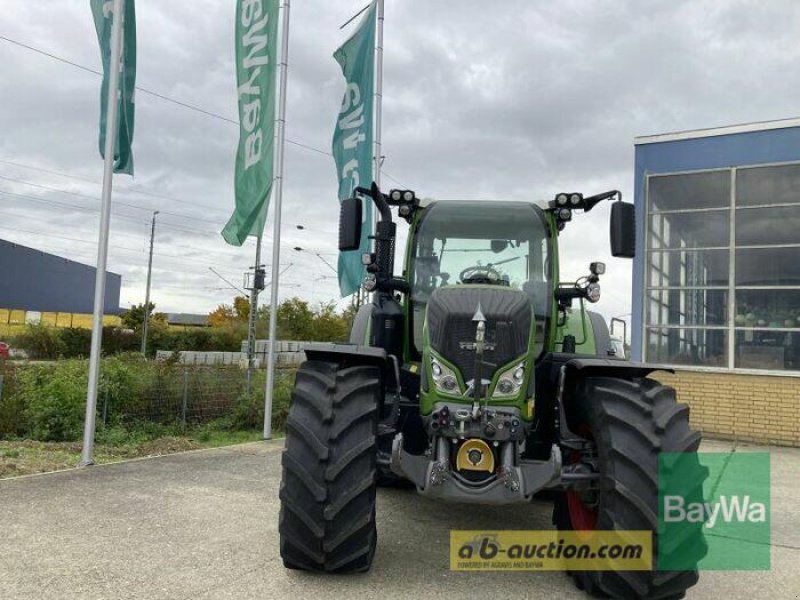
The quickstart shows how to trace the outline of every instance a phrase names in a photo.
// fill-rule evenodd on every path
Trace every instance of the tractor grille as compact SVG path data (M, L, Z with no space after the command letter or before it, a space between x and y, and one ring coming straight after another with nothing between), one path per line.
M479 304L486 319L486 341L495 344L495 349L484 352L484 360L500 366L527 352L532 315L529 300L523 293L511 289L464 286L437 289L430 298L427 309L428 329L432 348L458 367L466 381L473 379L475 370L475 351L460 348L461 342L474 342L477 323L472 321ZM488 379L493 375L494 369L485 366L481 376Z

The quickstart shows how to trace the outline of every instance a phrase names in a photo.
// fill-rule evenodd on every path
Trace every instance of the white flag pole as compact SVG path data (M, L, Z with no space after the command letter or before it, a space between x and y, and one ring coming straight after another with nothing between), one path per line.
M374 181L380 188L381 174L382 152L381 134L382 136L382 93L383 71L383 36L384 14L384 0L378 0L377 7L376 63L376 75L374 95ZM378 215L373 212L376 220Z
M83 446L80 466L93 465L93 451L102 336L109 232L114 158L117 136L119 85L121 66L122 28L124 17L124 0L114 0L110 45L109 82L106 107L107 111L104 154L104 174L103 179L97 265L96 270L92 333Z
M278 113L276 121L276 145L274 169L275 176L273 204L274 209L271 296L269 331L269 346L265 393L265 409L263 439L271 439L271 425L275 364L275 349L280 268L280 237L283 178L286 96L288 61L288 43L290 0L284 0L281 9L282 13L281 30L281 50L279 68L279 82Z

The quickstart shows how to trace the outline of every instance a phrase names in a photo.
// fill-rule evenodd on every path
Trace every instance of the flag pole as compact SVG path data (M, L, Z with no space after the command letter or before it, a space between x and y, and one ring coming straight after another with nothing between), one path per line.
M101 350L109 232L114 159L117 136L119 82L121 67L122 25L124 18L124 0L114 0L112 28L110 41L109 82L106 104L107 112L104 155L104 168L95 288L92 332L83 445L80 466L93 465L93 451Z
M375 85L373 97L374 111L374 135L373 180L380 189L381 181L382 147L382 94L383 72L383 36L384 14L384 0L377 0L377 26L375 51L376 55L375 60L376 64L375 71ZM362 303L361 295L363 292L363 304L370 302L370 293L360 288L358 292L359 296L359 308ZM372 232L376 231L378 218L377 211L372 212Z
M380 188L380 183L381 179L382 147L381 137L382 133L382 94L383 72L383 36L384 14L384 0L378 0L377 5L376 61L376 77L374 95L374 117L375 121L374 130L374 144L375 148L374 157L374 181ZM373 211L373 216L376 221L377 213Z
M271 422L275 364L275 342L277 326L277 315L280 268L280 237L283 178L286 97L288 62L288 43L290 0L283 0L281 28L281 50L279 68L279 82L278 113L276 121L275 183L274 208L271 297L269 331L269 347L265 391L264 439L272 439Z

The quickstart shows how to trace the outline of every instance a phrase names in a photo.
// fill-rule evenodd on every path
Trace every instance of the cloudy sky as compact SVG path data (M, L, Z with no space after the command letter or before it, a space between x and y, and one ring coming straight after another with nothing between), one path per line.
M538 200L564 190L591 193L617 188L632 199L634 136L790 117L800 115L800 3L795 1L677 0L582 1L386 0L384 90L384 143L386 183L414 189L419 196L436 198ZM108 269L122 274L122 306L143 302L151 212L159 209L152 296L159 310L205 313L237 293L212 272L212 268L238 287L253 260L254 246L228 247L218 234L233 208L232 178L237 136L233 30L235 0L137 0L138 86L202 109L211 115L174 104L140 90L136 96L135 178L116 176ZM96 148L100 77L20 46L28 45L96 71L101 65L88 0L0 0L0 41L0 237L93 265L96 257L102 163ZM364 0L294 0L291 13L287 137L282 254L282 298L294 295L318 302L337 298L335 273L324 263L336 261L337 180L328 148L344 85L332 53L350 32L338 27L365 4ZM630 312L630 262L608 256L608 206L578 217L562 236L564 280L584 274L591 259L609 263L599 310L608 317Z

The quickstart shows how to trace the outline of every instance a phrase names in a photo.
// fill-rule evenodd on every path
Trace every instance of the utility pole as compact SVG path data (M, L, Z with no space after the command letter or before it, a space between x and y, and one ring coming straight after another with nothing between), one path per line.
M262 239L260 235L257 240L255 262L253 278L249 287L250 293L250 308L248 322L248 346L247 357L248 361L247 376L247 393L250 394L252 387L252 380L255 367L255 356L256 330L258 303L258 295L265 287L265 274L264 265L260 264L261 256L261 243Z
M150 290L151 284L152 266L156 217L159 211L154 211L152 219L151 230L149 255L146 288L146 294L144 308L144 316L142 338L141 353L146 356L148 325L150 313Z

